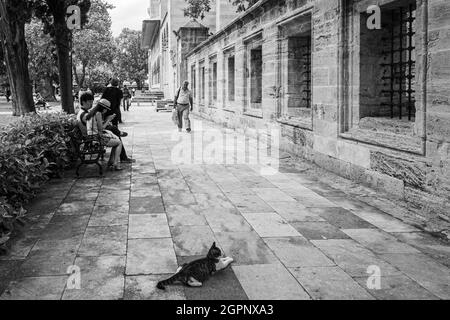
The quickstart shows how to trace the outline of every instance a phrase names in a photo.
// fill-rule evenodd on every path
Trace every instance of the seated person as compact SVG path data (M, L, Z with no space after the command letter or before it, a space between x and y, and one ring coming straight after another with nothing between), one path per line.
M122 143L120 139L110 131L105 129L110 123L114 119L115 115L111 115L103 122L103 115L110 110L110 103L106 100L103 99L99 101L96 107L92 107L94 99L93 95L89 93L85 93L80 96L81 109L77 116L78 123L83 135L87 136L90 135L100 135L103 143L108 147L112 147L110 158L107 166L114 171L118 171L122 170L119 162L122 149Z
M80 96L80 100L81 109L78 113L78 118L79 118L82 113L84 115L89 113L88 118L92 117L95 111L93 108L91 111L94 101L93 93L87 92ZM122 140L121 137L127 136L122 132L115 126L108 122L104 129L110 131L122 141ZM120 163L134 163L136 159L132 159L128 157L126 152L125 147L122 142L122 150L120 156ZM80 128L85 136L86 134L86 121L82 121L78 119L78 122L84 126L84 128ZM108 117L103 120L107 121ZM84 101L81 101L82 97ZM86 100L91 99L93 100Z

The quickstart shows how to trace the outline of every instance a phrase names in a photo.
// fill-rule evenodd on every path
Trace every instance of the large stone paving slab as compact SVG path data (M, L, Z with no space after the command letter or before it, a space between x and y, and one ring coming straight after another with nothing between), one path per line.
M149 196L152 197L160 196L160 188L157 182L156 178L155 177L156 182L151 182L154 179L150 179L150 181L144 180L140 180L134 181L131 185L131 196L134 197L145 197Z
M160 238L170 238L171 234L169 228L166 215L164 214L154 215L148 214L142 215L130 215L128 235L128 239L137 239Z
M19 277L53 276L58 275L66 275L68 266L72 266L81 242L81 236L75 238L64 240L41 240L37 242L28 256L22 264L17 272Z
M98 198L100 187L89 187L89 190L83 187L76 190L72 189L72 190L67 196L64 200L65 203L70 203L74 202L87 201L89 202L94 201ZM77 188L77 186L74 187Z
M373 300L374 298L346 273L338 267L329 266L331 267L311 267L295 268L289 269L291 272L311 296L315 300Z
M318 215L334 226L340 229L353 229L376 228L368 222L360 218L354 214L350 211L343 208L335 207L330 208L307 208L308 212Z
M247 222L241 215L227 212L209 211L205 211L204 216L213 232L217 233L218 232L248 232L253 231L251 227Z
M447 243L428 234L423 232L414 232L412 233L394 233L393 235L401 241L407 243L412 246L420 250L424 253L430 256L437 261L450 268L450 247Z
M382 300L437 300L438 298L409 277L402 275L396 276L382 276L380 280L381 288L379 289L369 289L367 285L367 277L359 277L354 279L363 287L365 287L368 292L377 299Z
M227 193L228 199L238 208L240 212L245 213L273 212L273 209L265 202L261 198L256 195L249 195L237 193Z
M127 189L119 191L109 190L102 189L96 201L96 206L122 206L127 205L128 207L130 200L130 194L129 185Z
M421 253L418 250L408 245L397 240L395 237L380 230L374 229L348 229L342 231L365 247L377 253Z
M297 201L279 189L277 188L252 188L251 190L258 196L263 200L267 202L276 202L274 201L283 202L295 202Z
M367 221L378 228L390 233L395 232L416 232L420 230L399 220L389 215L378 210L353 210L354 214L363 219Z
M31 236L26 236L16 239L12 239L8 244L8 250L7 254L0 255L0 260L12 260L25 259L28 255L37 242L38 238Z
M40 238L44 240L65 240L74 238L83 235L85 231L89 221L90 217L87 215L80 216L53 216L50 221L43 230L40 234Z
M178 267L172 241L169 237L164 239L139 239L129 240L128 245L126 271L126 275L140 275L163 274L174 274Z
M161 214L165 212L164 207L163 201L162 197L158 196L149 196L145 197L132 197L130 200L130 214Z
M310 300L310 297L296 280L289 272L289 271L280 264L265 264L263 265L232 266L234 271L241 284L250 300Z
M194 196L190 191L188 187L187 187L182 190L170 189L172 190L161 190L162 197L164 201L164 204L169 205L193 205L197 204L197 202Z
M310 240L316 240L339 239L348 239L349 237L343 232L339 229L332 225L327 222L293 222L292 225L300 234Z
M125 256L104 256L102 257L83 257L77 258L74 265L80 268L80 275L81 285L79 290L66 288L63 296L63 300L117 300L123 298L125 263Z
M313 192L296 194L293 193L288 190L285 190L285 192L292 196L292 197L304 206L313 208L320 207L337 207L335 206L337 205L330 201L326 198L319 195Z
M348 274L353 277L358 277L368 276L367 270L371 266L375 266L379 267L383 275L398 275L402 273L399 270L378 257L371 251L365 248L353 240L337 239L333 239L331 240L314 240L311 242L323 252Z
M316 183L307 183L303 184L304 186L309 188L311 190L324 197L343 197L347 196L345 192L342 191L332 187L324 183L318 182L314 182Z
M27 211L28 211L27 216L31 217L35 215L41 215L46 213L55 212L58 208L62 201L61 199L55 199L49 198L41 193L30 203L24 206Z
M201 211L205 210L209 211L214 210L231 211L229 212L239 213L238 209L225 195L221 194L195 194L196 201L198 205L198 207ZM188 207L192 207L191 205Z
M177 256L194 256L203 255L205 257L212 245L216 240L215 236L209 226L182 226L180 227L175 227L171 228L172 233L173 241L175 245L175 249Z
M269 181L262 177L256 176L250 177L249 176L241 178L241 181L246 187L251 188L272 188L275 186L269 182Z
M200 212L197 206L166 206L166 212L168 219L170 227L193 226L206 226L207 222L204 216Z
M299 267L322 266L333 266L336 264L328 258L318 249L303 237L291 237L287 238L265 238L264 241L280 260L286 267Z
M386 261L395 266L403 272L409 277L414 280L433 294L442 299L450 299L450 269L422 254L397 254L385 254L381 255L381 258Z
M91 218L88 225L90 227L103 227L108 226L127 225L128 223L129 205L122 205L120 206L96 206L93 211Z
M16 278L16 272L19 268L23 260L2 260L4 261L0 261L0 297L9 284L11 280Z
M273 213L243 213L243 215L249 223L261 237L297 237L301 236L295 229L280 216L278 214L271 212Z
M125 287L124 300L184 300L186 299L183 286L179 285L175 285L166 287L166 290L160 290L156 288L157 283L162 280L168 278L172 276L172 274L163 274L161 275L155 275L133 276L127 276L125 282Z
M420 230L403 222L391 216L378 209L371 206L361 201L353 199L341 197L330 197L329 199L340 207L344 208L351 211L356 215L362 219L383 230L387 232L416 232Z
M268 204L282 217L289 222L325 222L325 220L317 214L313 212L308 208L305 207L301 204L297 202L269 202Z
M227 256L234 258L234 265L272 264L279 261L274 254L259 236L254 232L238 232L228 233L220 232L215 234L218 240L218 244Z
M19 279L11 282L5 292L0 296L0 300L60 300L67 281L67 276L60 276L54 277L32 277Z
M109 227L87 227L78 255L82 256L126 255L127 235L127 226L113 226Z

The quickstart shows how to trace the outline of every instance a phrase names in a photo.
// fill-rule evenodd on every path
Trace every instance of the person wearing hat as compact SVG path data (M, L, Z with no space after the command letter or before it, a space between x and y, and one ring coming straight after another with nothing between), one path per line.
M85 92L84 96L83 101L84 102L80 101L81 109L78 115L78 122L82 131L84 135L87 135L86 123L87 119L93 118L91 117L98 111L95 109L99 107L98 103L96 108L92 108L94 100L93 94L87 94L87 96ZM122 137L128 136L125 132L121 132L118 128L111 123L115 118L115 114L107 115L108 113L102 115L105 123L104 128L107 130L112 132L115 136L119 138L122 143L122 150L120 156L120 163L134 163L137 161L128 157L125 147L122 141ZM106 99L105 102L107 104L109 103Z
M108 168L117 171L121 171L122 169L120 165L120 156L123 146L119 137L115 135L110 131L105 129L115 117L115 115L108 116L104 122L102 116L112 109L109 100L101 99L93 109L92 107L94 99L93 94L86 92L80 96L81 109L77 117L80 128L84 135L100 135L105 146L113 148L112 149L108 164Z

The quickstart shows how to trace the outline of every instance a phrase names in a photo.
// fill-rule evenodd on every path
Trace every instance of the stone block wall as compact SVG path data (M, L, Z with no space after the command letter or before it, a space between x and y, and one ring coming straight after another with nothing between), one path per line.
M207 67L210 56L218 58L218 92L217 103L210 108L208 90L204 102L196 99L195 110L200 116L237 130L279 128L281 149L314 162L324 168L385 193L388 197L406 200L409 205L412 219L425 229L439 231L449 228L450 222L450 2L445 0L417 0L416 71L417 100L415 117L413 134L393 130L377 135L377 131L362 128L359 133L349 134L364 116L378 116L384 113L376 101L371 100L370 111L360 110L360 103L365 93L360 90L372 76L361 78L366 72L359 63L361 56L368 48L360 48L361 36L368 37L363 28L364 11L371 1L288 0L284 1L262 0L256 6L188 53L187 58L188 71L202 60ZM286 75L286 61L283 57L283 43L286 39L285 32L304 19L309 14L312 26L312 107L310 113L287 119L283 118L289 105L286 95L290 93L288 82L283 80ZM259 112L248 107L250 100L248 93L247 74L248 47L255 37L261 37L263 61L262 80L262 108ZM223 67L224 56L231 49L235 56L235 102L226 101L227 70ZM406 0L379 0L380 4L387 7L398 4L411 3ZM297 49L293 45L288 56L295 57ZM373 67L373 81L377 81L378 70ZM400 123L388 126L393 128L405 126ZM383 42L381 35L372 43ZM291 67L287 74L295 72L295 65ZM408 146L409 141L414 144L414 148ZM197 84L200 73L197 68Z

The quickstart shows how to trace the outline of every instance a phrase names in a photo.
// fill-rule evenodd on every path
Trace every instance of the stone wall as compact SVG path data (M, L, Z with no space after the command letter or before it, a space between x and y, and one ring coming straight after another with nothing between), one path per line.
M365 94L359 88L370 81L359 63L361 56L365 51L360 48L361 35L368 36L363 29L364 12L371 1L288 0L284 1L261 0L256 6L191 51L187 57L188 70L203 60L207 67L209 56L218 56L218 100L214 106L209 107L208 89L203 103L196 99L195 111L201 116L231 128L244 131L250 128L260 129L275 125L280 129L281 148L285 151L298 155L340 175L383 192L389 197L408 201L412 218L419 225L434 232L449 228L450 216L450 2L445 0L417 0L417 23L416 83L417 91L416 116L412 124L413 130L397 132L392 130L383 132L384 127L396 128L404 125L381 125L377 131L358 126L361 118L368 115L377 117L385 112L377 110L376 102L371 101L370 111L360 110L361 97ZM312 112L285 119L288 106L286 95L290 93L288 81L284 81L286 61L283 57L284 30L288 30L297 19L311 15L312 31ZM254 38L262 36L263 67L262 90L262 110L256 110L248 107L250 98L246 89L248 49ZM231 49L235 55L235 102L225 100L227 78L223 55ZM386 7L409 2L403 1L379 0L380 4ZM378 75L379 70L373 69L371 73ZM295 51L288 56L295 58ZM200 73L196 72L198 84ZM383 123L381 119L372 123ZM377 41L382 43L381 35Z

